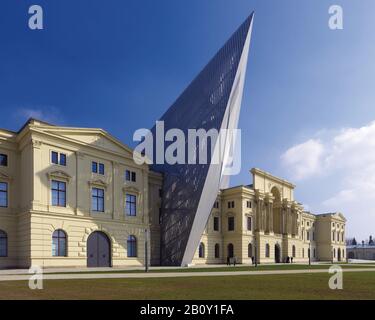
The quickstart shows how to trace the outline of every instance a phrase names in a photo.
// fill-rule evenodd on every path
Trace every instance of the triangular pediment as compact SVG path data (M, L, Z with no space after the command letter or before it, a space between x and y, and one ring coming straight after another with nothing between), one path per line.
M121 142L103 130L99 129L68 128L58 127L41 127L37 130L41 130L46 133L59 136L66 139L86 145L121 154L128 157L133 157L133 153L132 149Z

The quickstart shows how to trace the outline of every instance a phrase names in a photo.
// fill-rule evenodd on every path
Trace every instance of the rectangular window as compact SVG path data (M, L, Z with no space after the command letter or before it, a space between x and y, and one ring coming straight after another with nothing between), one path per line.
M219 209L219 202L217 201L215 201L214 206L214 208Z
M8 184L3 182L1 182L0 185L0 207L6 208L7 206L8 208Z
M66 162L67 158L66 159L66 154L62 153L57 153L59 152L52 151L51 154L51 161L52 163L57 165L66 166Z
M333 230L332 235L332 241L336 240L335 239L335 232Z
M247 230L251 231L252 229L252 221L251 217L247 217Z
M66 205L66 183L64 182L52 180L52 205L54 206L65 207Z
M96 188L92 188L92 210L98 212L104 212L104 190L102 189Z
M59 163L58 158L58 153L54 151L52 151L51 154L51 161L53 164L57 164Z
M98 163L96 162L92 162L92 173L98 173Z
M125 211L126 215L131 216L136 216L136 197L135 195L127 194L126 195Z
M235 225L234 217L228 217L228 231L234 231Z
M125 180L128 181L136 182L136 172L130 171L131 170L126 170L125 173Z
M0 166L8 166L8 156L5 154L0 154Z
M66 166L66 154L61 153L60 155L59 164L62 166Z
M228 204L228 208L234 208L235 207L234 202L235 201L229 201Z
M251 205L251 201L247 201L247 208L251 208L252 206Z
M105 167L104 164L100 163L99 164L99 174L104 175L105 171Z
M310 239L310 232L308 231L306 231L306 237L309 242Z
M219 217L214 217L213 223L213 227L214 231L219 231Z

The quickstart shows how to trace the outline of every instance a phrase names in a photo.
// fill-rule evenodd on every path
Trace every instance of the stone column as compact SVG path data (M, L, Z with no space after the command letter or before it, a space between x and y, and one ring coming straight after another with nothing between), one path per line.
M273 203L271 200L269 203L269 231L272 232L273 232Z
M75 152L76 162L76 174L75 178L76 188L76 199L75 214L78 215L83 216L84 214L84 206L82 202L82 198L78 194L84 190L85 186L87 183L84 178L83 175L85 168L84 169L85 164L83 163L84 159L84 154L80 152Z

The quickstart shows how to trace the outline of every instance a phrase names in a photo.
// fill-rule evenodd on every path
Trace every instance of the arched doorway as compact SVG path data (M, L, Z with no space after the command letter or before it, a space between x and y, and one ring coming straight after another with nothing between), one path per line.
M233 258L234 256L234 248L232 243L229 243L227 247L227 254L229 255L226 255L230 258Z
M277 244L275 246L275 263L280 263L281 261L281 256L280 258L281 253L280 246L281 245Z
M87 267L111 267L111 248L110 241L107 235L102 232L96 231L91 233L87 241Z

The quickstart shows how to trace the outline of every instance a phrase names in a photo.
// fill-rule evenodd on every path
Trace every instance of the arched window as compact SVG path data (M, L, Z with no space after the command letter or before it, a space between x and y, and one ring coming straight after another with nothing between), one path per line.
M63 230L59 229L57 230L55 230L52 235L52 256L56 257L59 256L66 256L67 251L66 248L67 237L65 232Z
M219 244L215 244L215 258L220 258L220 245Z
M252 244L250 242L248 245L248 257L251 258L253 254L252 252L253 252L252 248Z
M270 256L270 246L267 242L265 249L265 255L268 259Z
M296 256L296 248L294 244L292 247L292 257L295 258Z
M201 242L199 245L199 258L204 258L205 256L205 247L203 243Z
M127 241L127 257L137 257L137 240L135 236L133 235L129 235Z
M8 240L7 233L1 230L0 231L0 257L7 257L8 255Z

